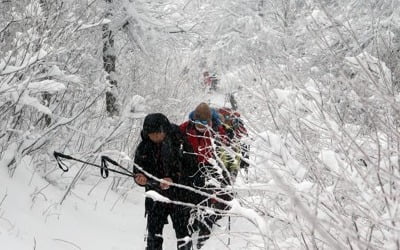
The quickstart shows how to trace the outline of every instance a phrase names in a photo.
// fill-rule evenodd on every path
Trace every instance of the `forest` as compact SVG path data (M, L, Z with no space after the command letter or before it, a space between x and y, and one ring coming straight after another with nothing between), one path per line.
M251 147L248 173L240 172L234 189L236 206L231 212L232 228L220 227L205 249L400 249L400 2L395 0L174 0L0 0L0 245L13 249L144 249L143 234L145 230L143 212L131 208L142 207L143 190L129 177L111 174L105 181L97 169L85 164L69 162L69 173L61 171L53 155L55 150L95 164L105 155L131 169L145 114L157 112L165 114L172 122L179 124L188 119L188 115L201 101L216 106L232 106L235 102L249 132L247 142ZM203 85L203 74L207 70L219 79L217 90L209 91ZM82 232L73 232L76 224L68 224L75 217L83 220ZM114 220L124 226L99 229ZM143 222L126 221L133 212ZM117 237L112 243L103 234Z

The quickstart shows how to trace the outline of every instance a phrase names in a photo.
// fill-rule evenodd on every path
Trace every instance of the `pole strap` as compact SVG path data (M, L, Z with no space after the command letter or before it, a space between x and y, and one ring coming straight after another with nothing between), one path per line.
M126 176L133 177L134 177L134 173L130 171L126 168L117 163L117 162L106 156L102 156L101 159L101 165L96 164L72 157L72 156L68 155L55 151L54 151L53 155L55 157L59 167L62 171L67 172L70 170L63 160L72 160L92 166L100 169L100 173L103 178L107 178L109 176L109 172L111 172ZM124 170L123 171L119 171L115 169L112 169L108 167L108 163L112 163L111 164L120 168Z

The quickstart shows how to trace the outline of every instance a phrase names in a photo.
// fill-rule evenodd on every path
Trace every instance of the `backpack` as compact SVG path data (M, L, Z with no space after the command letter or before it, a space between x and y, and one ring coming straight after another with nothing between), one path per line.
M223 107L218 110L219 114L224 118L225 122L231 131L232 132L227 134L231 140L236 139L240 141L240 150L242 157L242 159L246 159L244 160L240 160L240 168L245 168L246 170L249 166L249 164L245 161L249 159L249 157L250 145L241 142L241 138L249 135L248 134L248 133L243 121L240 116L240 113L229 108Z
M233 110L229 108L224 107L219 109L218 110L219 114L223 117L225 123L233 129L235 133L235 137L239 139L244 136L247 136L247 131L244 125L244 123L239 112Z

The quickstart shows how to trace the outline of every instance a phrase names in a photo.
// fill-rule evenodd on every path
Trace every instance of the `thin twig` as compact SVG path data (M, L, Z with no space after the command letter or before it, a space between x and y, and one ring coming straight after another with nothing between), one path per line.
M80 250L82 249L79 247L79 246L72 242L61 239L55 238L53 238L54 241L58 241L69 244Z

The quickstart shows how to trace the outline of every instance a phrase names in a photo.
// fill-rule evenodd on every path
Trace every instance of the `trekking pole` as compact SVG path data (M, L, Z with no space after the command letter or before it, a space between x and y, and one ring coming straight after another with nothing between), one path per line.
M101 165L96 164L72 157L72 156L68 155L58 152L54 151L54 157L55 157L59 167L61 169L65 172L66 172L70 171L66 164L61 160L63 159L72 160L92 166L100 169L101 176L105 179L109 176L109 172L113 172L122 175L130 177L134 177L137 176L133 172L122 166L114 160L106 156L101 156ZM153 179L149 179L146 184L147 187L151 187L155 189L155 190L159 190L159 183L158 181ZM108 163L112 163L111 164L120 168L126 172L124 172L113 169L108 168Z
M100 171L101 175L104 179L108 177L110 171L121 175L132 177L134 177L134 173L123 167L118 164L118 163L106 156L102 156L101 159L101 165L96 164L72 157L72 156L68 155L55 151L54 151L53 155L55 157L59 167L62 171L66 172L70 171L67 165L63 162L63 159L70 160L72 160L92 166L100 169ZM120 171L113 169L108 168L107 163L108 162L109 162L116 166L122 168L125 172Z
M101 162L103 169L102 167L101 171L105 170L104 174L108 176L108 172L105 171L113 170L114 169L109 169L107 165L108 162L122 169L123 170L131 176L131 177L135 175L135 174L126 168L122 166L114 160L110 158L107 156L101 156ZM118 173L120 173L119 170Z
M230 244L230 236L231 222L231 216L228 216L228 247Z

